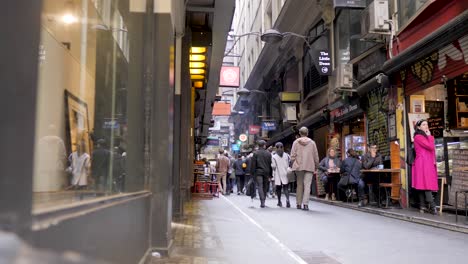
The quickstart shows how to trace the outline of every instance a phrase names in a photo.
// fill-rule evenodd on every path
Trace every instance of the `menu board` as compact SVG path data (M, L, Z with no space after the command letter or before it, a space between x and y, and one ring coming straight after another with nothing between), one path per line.
M437 138L439 137L443 137L444 123L444 102L442 101L430 101L426 100L425 103L425 110L429 115L428 122L429 128L431 132L432 135Z

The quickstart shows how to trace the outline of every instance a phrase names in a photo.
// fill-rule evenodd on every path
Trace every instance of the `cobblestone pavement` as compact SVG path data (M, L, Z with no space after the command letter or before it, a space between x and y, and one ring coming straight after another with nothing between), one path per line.
M208 214L206 208L202 206L201 201L195 200L186 205L185 210L186 219L177 223L173 223L174 240L173 249L170 258L153 259L152 264L224 264L229 262L224 261L222 254L224 250L221 242L216 231L216 228L209 217L202 217Z

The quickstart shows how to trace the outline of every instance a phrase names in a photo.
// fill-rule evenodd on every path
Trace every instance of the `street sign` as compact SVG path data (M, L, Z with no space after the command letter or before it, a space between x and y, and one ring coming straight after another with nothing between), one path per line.
M247 140L248 138L246 134L242 134L239 136L239 140L242 142L248 141Z
M262 124L262 130L265 131L272 131L276 130L276 121L263 121Z

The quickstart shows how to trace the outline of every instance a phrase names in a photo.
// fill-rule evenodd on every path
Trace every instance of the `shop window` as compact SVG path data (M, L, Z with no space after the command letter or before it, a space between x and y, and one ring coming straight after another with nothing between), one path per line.
M378 44L375 42L363 41L361 37L361 17L364 10L356 9L344 9L346 10L341 10L337 16L335 23L335 48L336 46L335 55L336 53L335 59L336 65L340 64L347 63L352 59L360 55L366 51Z
M417 13L425 7L432 1L426 0L398 0L398 14L399 14L398 18L398 23L400 28L404 27Z
M306 54L303 59L304 67L304 98L312 91L323 86L328 83L328 76L324 75L320 75L318 70L313 59L316 55L315 54L318 50L329 49L329 34L322 21L320 21L317 25L310 29L308 34L310 41L309 45L313 48L309 50L306 45Z
M67 1L43 0L39 65L39 77L37 93L35 164L33 180L34 202L34 209L42 209L52 205L68 204L82 200L127 191L126 182L130 183L127 159L127 152L129 144L128 130L141 128L128 128L128 94L142 88L130 82L136 73L128 71L134 65L142 64L141 59L130 52L130 34L133 39L139 39L140 35L128 28L130 16L128 1L90 0L71 0ZM140 186L132 186L132 190L144 188L144 180L139 178ZM132 47L143 51L143 43ZM133 25L143 27L135 21Z

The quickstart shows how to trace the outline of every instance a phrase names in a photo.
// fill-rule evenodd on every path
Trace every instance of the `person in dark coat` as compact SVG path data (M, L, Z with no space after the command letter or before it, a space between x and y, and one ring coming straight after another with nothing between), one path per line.
M239 153L238 158L234 163L233 168L233 173L235 173L237 184L237 194L239 195L242 193L244 193L243 190L245 182L245 174L246 164L244 160L242 158L242 154L241 156ZM243 166L244 163L245 169Z
M251 159L251 174L255 177L260 198L260 207L263 208L265 207L265 203L266 193L268 189L269 179L268 179L271 175L272 170L271 167L271 153L265 149L267 143L263 140L260 140L258 143L259 150L255 151Z
M342 182L341 179L338 184L338 188L345 191L349 184L356 184L358 189L359 204L357 205L360 207L364 206L364 198L365 184L361 177L361 170L362 166L361 162L358 158L358 156L354 149L348 149L347 153L348 157L343 161L340 169L340 173L344 176L349 176L349 182Z
M94 179L96 187L98 191L102 191L106 190L108 177L109 177L110 162L110 158L111 154L109 150L105 148L107 142L103 139L99 139L97 142L96 148L93 150L91 158L92 163L91 166L92 175Z

